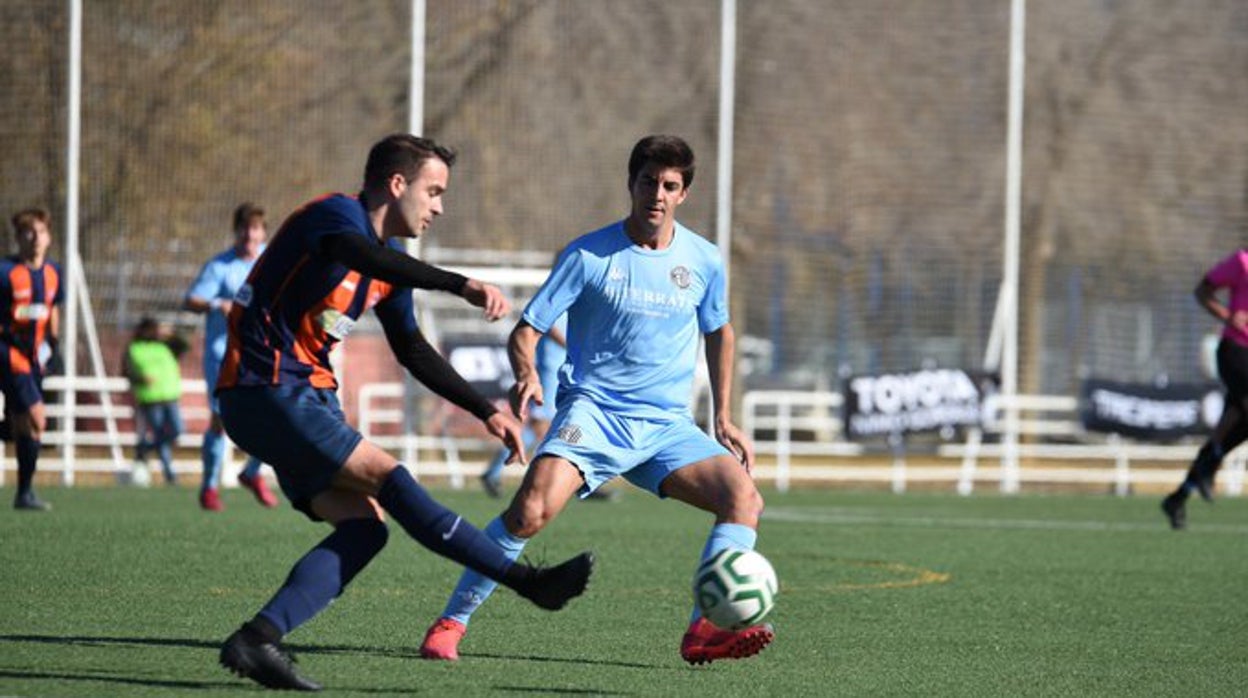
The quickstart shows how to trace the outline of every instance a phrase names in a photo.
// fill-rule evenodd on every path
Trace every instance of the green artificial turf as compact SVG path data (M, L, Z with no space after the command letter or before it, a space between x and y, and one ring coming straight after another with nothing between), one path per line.
M1153 497L1021 496L857 493L836 491L770 492L758 548L773 562L781 582L774 644L757 657L691 668L677 652L689 610L689 581L710 522L709 515L629 489L619 501L573 503L526 551L531 557L558 560L589 547L600 560L588 593L560 613L543 613L504 589L476 615L456 664L422 661L416 652L425 629L440 611L459 570L415 544L393 525L389 546L331 608L287 638L303 669L332 695L528 695L785 696L1243 695L1248 681L1248 606L1241 597L1248 580L1248 500L1192 501L1189 531L1168 530ZM269 598L296 559L328 531L287 508L263 511L241 491L226 492L226 512L204 514L188 489L41 489L56 510L43 514L0 509L0 695L113 696L255 694L260 688L226 673L216 663L218 643ZM477 492L434 491L438 498L483 526L501 507ZM0 502L11 501L12 487L0 489Z

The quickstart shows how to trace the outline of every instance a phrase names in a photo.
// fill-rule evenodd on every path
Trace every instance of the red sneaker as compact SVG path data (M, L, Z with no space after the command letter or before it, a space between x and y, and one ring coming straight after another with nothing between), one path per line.
M258 475L254 478L244 473L240 473L238 477L239 483L253 493L260 504L268 508L275 508L278 504L278 500L268 487L263 477Z
M774 639L774 628L770 623L752 626L738 631L720 629L704 618L700 618L689 627L682 640L680 652L683 659L693 665L708 663L718 659L736 659L749 657L759 653Z
M458 644L466 632L466 626L460 622L447 618L440 618L428 629L420 649L420 653L423 658L453 661L458 660L459 656L457 650Z
M201 492L199 499L200 506L203 510L218 512L224 509L223 503L221 501L217 489L206 489Z

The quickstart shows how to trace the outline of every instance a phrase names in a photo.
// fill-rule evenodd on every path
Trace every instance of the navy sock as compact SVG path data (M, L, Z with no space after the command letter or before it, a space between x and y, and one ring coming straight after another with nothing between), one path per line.
M285 635L316 615L340 595L346 586L383 548L388 538L388 531L384 523L375 519L351 519L339 523L334 532L323 540L295 564L282 587L257 615L257 619L261 619L271 624L280 635Z
M18 467L18 475L17 494L21 496L31 491L40 447L40 442L28 436L19 436L15 443L16 459Z
M413 539L434 552L509 586L520 580L516 575L523 570L514 570L514 575L508 575L514 565L503 550L480 531L454 512L433 499L412 477L405 467L401 465L393 470L381 487L377 499L385 511L397 521Z

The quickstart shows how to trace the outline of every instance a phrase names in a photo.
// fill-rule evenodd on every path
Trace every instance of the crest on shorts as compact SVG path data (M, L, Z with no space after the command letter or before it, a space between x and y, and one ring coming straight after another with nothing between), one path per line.
M573 445L578 444L582 437L582 432L581 428L575 425L568 425L559 429L556 436L561 440Z
M671 281L678 287L682 289L686 289L690 286L691 280L691 276L687 267L681 265L673 268L670 273Z

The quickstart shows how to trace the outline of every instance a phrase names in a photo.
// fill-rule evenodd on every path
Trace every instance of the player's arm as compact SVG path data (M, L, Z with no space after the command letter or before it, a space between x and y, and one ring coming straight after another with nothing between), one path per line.
M487 319L493 321L505 316L510 310L510 303L497 287L429 264L384 245L377 244L361 235L342 232L323 235L319 243L319 253L325 258L339 263L366 276L401 287L443 291L459 295L473 305L482 308Z
M1203 278L1194 291L1194 295L1199 305L1221 323L1233 326L1242 330L1248 330L1248 312L1244 311L1233 312L1227 304L1222 302L1218 297L1218 287L1207 278Z
M513 452L507 462L526 462L521 425L508 415L498 410L494 405L471 386L427 340L421 331L411 323L405 321L411 314L411 303L395 304L382 304L376 307L387 341L397 361L417 380L441 397L464 409L483 421L490 433L501 440Z
M714 408L714 428L717 440L732 452L749 470L754 466L753 446L749 439L731 420L731 395L735 349L735 333L730 323L726 323L720 328L705 335L705 350Z
M515 379L509 396L512 412L522 421L527 420L530 401L540 405L545 403L539 373L536 367L536 347L543 333L522 319L513 330L508 340L508 355Z

